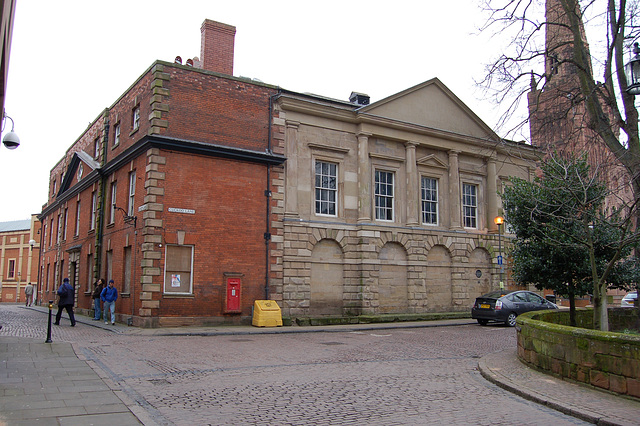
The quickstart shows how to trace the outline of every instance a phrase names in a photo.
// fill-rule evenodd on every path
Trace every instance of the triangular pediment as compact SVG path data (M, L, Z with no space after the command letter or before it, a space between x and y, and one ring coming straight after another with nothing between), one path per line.
M419 165L437 168L448 169L448 165L435 156L435 155L432 154L421 158L417 160L417 164Z
M92 157L84 151L78 151L73 154L66 171L58 195L63 193L80 181L93 171L99 168L100 164Z
M482 139L499 139L493 130L487 125L438 79L434 78L379 101L363 107L357 111L362 114L368 114L446 132Z

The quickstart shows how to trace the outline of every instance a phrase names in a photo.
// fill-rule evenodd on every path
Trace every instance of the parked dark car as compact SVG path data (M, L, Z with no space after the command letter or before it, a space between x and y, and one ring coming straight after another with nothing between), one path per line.
M516 323L516 317L523 313L536 310L557 309L557 305L530 291L495 291L477 298L472 309L472 318L477 320L480 325L485 325L490 321L503 322L507 325L513 327Z

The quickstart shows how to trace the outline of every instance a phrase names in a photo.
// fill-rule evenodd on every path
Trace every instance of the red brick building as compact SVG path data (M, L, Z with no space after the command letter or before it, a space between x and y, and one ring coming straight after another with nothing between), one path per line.
M24 288L30 282L35 285L37 281L40 240L40 223L34 214L31 219L5 222L0 222L0 302L25 302Z
M232 77L235 27L207 20L202 24L202 55L182 65L180 57L173 63L157 61L111 106L103 111L77 140L51 171L49 197L40 216L43 226L40 280L44 299L52 299L63 278L68 276L77 289L77 309L87 311L92 307L91 288L98 278L113 279L120 294L116 307L118 321L148 327L199 323L238 322L249 318L254 300L268 298L268 284L274 262L269 249L274 202L272 183L284 163L283 154L271 151L272 141L282 137L282 129L272 123L272 98L279 91L275 87L248 79Z

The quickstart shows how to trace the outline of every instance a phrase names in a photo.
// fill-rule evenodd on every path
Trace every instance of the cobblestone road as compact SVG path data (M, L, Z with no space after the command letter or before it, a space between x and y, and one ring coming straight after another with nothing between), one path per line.
M54 328L54 340L71 342L78 355L85 360L117 391L122 391L146 411L151 422L162 425L241 425L264 424L291 425L330 425L353 424L381 425L450 424L499 425L585 424L579 420L520 398L486 381L477 370L477 359L487 353L515 346L515 330L501 326L464 326L383 330L375 332L345 332L233 336L193 336L153 337L111 332L79 323L74 329L63 318L63 326ZM1 335L42 338L46 335L46 315L16 306L1 305L0 310Z

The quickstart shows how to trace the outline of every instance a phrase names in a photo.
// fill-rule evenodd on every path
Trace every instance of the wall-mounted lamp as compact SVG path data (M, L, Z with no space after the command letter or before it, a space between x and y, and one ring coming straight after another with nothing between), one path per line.
M125 223L133 223L133 227L136 228L137 222L137 218L135 215L131 216L127 215L127 211L122 208L117 206L118 205L113 204L113 208L116 210L120 211L123 215L123 220L124 218Z
M17 148L20 144L20 139L14 131L14 120L5 113L4 111L3 116L2 131L4 131L4 126L8 118L12 123L12 127L10 132L6 134L3 138L3 143L7 148L12 150Z
M36 241L32 239L29 242L30 248L32 252L34 247L34 245L35 247Z

